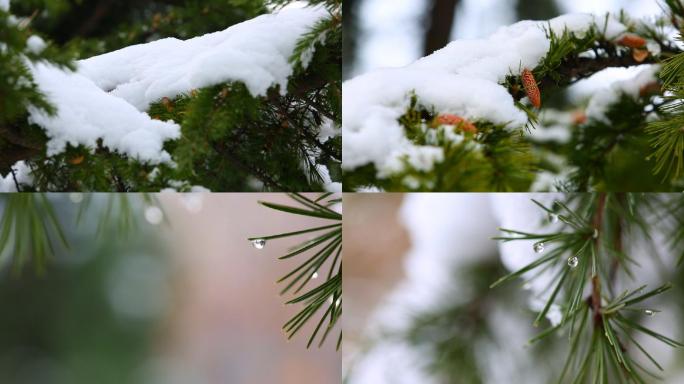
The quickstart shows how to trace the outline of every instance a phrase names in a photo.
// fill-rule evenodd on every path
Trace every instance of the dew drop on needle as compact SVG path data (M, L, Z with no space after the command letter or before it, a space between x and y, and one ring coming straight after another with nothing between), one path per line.
M253 247L257 249L262 249L264 248L266 244L266 240L264 239L256 239L252 241L252 243Z
M545 248L545 246L544 242L538 242L534 244L533 247L534 252L538 254L543 252Z
M571 256L567 261L568 266L572 268L578 267L577 266L579 262L578 258L575 256Z

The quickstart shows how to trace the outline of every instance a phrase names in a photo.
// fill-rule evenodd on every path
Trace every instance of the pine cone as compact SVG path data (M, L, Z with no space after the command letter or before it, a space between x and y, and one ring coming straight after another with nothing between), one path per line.
M473 133L473 134L478 132L477 128L470 122L468 120L456 115L450 114L439 115L436 119L436 125L453 125L455 126L464 132Z
M541 107L541 101L540 92L533 74L529 69L525 68L522 73L521 77L523 86L527 95L527 96L534 107L539 108Z
M632 48L640 48L644 47L647 43L645 39L635 34L625 34L616 41L617 44Z

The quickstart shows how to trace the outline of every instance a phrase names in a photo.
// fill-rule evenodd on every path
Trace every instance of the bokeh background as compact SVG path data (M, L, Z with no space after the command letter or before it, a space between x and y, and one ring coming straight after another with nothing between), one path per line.
M534 198L551 201L559 194L391 194L346 194L345 199L345 287L343 374L347 384L460 383L554 383L567 355L567 337L559 336L533 346L526 343L547 326L536 328L531 325L537 313L531 309L532 295L520 281L492 289L488 285L507 273L499 243L491 238L496 236L503 216L520 222L513 229L530 230L547 219L529 199ZM643 266L635 281L624 283L631 287L643 283L652 288L671 280L676 287L652 305L663 311L652 317L643 317L644 325L678 340L684 339L684 280L680 269L673 268L675 255L665 249L666 241L654 247L635 247L632 254ZM647 382L675 384L684 381L684 350L671 348L650 338L636 337L664 367L663 382L649 378ZM531 244L516 244L523 254L534 255ZM514 257L509 250L508 263Z
M333 340L320 348L305 349L309 328L288 342L280 327L299 309L283 304L286 298L278 295L280 287L274 282L297 264L277 260L297 239L270 241L263 250L255 249L246 238L291 231L321 224L315 219L274 211L258 204L259 200L284 203L292 202L282 194L160 194L147 204L137 195L129 195L138 226L126 229L116 225L116 214L108 219L111 223L101 235L96 236L94 229L101 220L109 195L96 195L78 227L74 222L83 197L77 194L50 195L69 240L70 249L57 249L54 259L48 260L46 273L38 275L29 267L19 275L12 273L6 251L0 261L0 383L135 383L152 384L197 383L201 384L250 383L340 383L340 356Z

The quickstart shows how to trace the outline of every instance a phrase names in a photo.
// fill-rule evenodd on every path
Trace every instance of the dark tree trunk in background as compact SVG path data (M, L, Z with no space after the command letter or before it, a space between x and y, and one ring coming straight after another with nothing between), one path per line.
M429 20L427 20L429 26L425 34L424 49L425 55L428 55L439 49L443 48L450 40L451 32L454 20L455 10L460 0L430 0L428 7Z
M343 65L343 79L347 79L351 76L351 72L356 62L357 44L357 40L359 32L358 28L359 20L358 7L362 1L352 0L345 0L343 3Z
M516 11L518 20L546 20L558 16L560 12L555 0L517 0Z

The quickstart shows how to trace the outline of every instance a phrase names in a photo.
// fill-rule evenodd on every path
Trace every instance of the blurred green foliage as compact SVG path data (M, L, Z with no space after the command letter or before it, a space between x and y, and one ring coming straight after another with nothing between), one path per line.
M158 256L161 249L150 226L126 226L121 223L129 222L124 209L107 209L110 202L120 208L123 200L114 195L89 197L90 202L73 203L64 195L46 196L46 204L51 204L56 219L62 226L70 248L57 248L43 267L48 273L38 274L26 271L20 274L13 273L6 258L11 254L5 246L5 261L0 263L0 301L2 308L0 319L0 382L17 384L118 383L145 383L144 377L147 359L152 351L156 316L161 314L143 308L136 308L144 314L137 316L121 306L121 299L129 300L138 305L145 304L140 298L152 299L147 290L134 290L145 286L147 280L156 281L154 276L167 270L164 259ZM139 209L143 199L131 196L129 202ZM16 203L2 198L3 210ZM80 213L80 205L84 203L91 207ZM159 303L147 303L151 309L160 308ZM98 237L97 226L103 226ZM49 220L44 212L40 218ZM37 197L36 204L42 204Z

